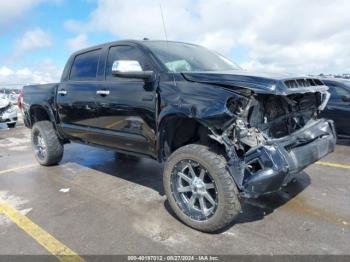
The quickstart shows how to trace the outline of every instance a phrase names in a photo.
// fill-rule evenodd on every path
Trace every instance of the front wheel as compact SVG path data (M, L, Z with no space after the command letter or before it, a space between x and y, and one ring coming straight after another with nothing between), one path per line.
M60 162L63 156L63 144L61 143L51 122L47 121L39 121L34 124L31 135L32 146L35 156L37 160L41 165L48 166L54 165Z
M226 159L222 156L210 151L208 147L200 145L191 144L180 148L173 153L168 159L164 169L164 187L167 198L171 207L179 218L186 224L195 229L206 232L215 232L229 225L240 212L241 207L238 195L238 190L232 177L226 169Z

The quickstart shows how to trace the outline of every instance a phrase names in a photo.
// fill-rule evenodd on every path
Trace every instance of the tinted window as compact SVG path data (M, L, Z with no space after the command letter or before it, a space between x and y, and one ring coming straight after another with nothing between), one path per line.
M331 100L334 99L340 99L345 96L349 96L350 95L350 91L343 87L332 84L328 84L329 90L329 91L331 94Z
M144 64L143 54L138 48L131 46L115 46L110 48L107 61L106 70L106 78L115 78L112 74L112 66L114 61L119 60L135 60L139 62L143 70L147 70L148 69L144 67L148 67L148 66Z
M92 79L96 78L99 59L101 51L102 50L96 50L85 53L76 56L73 63L70 75L70 79Z

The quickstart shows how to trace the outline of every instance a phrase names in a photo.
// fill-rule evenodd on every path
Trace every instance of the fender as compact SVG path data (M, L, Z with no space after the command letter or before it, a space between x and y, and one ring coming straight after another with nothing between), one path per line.
M193 92L193 86L192 88L188 86L188 82L177 82L176 89L179 91L175 93L173 91L174 85L170 91L168 85L163 85L160 95L160 103L159 107L161 111L158 116L157 125L157 141L156 150L158 153L158 158L160 161L164 160L164 153L167 149L166 139L167 137L166 130L168 122L178 119L191 119L207 129L209 134L213 134L213 131L221 133L232 123L236 117L229 109L227 106L229 99L237 101L238 100L244 100L249 101L243 95L228 89L218 88L211 85L195 83L196 87L200 92L200 96Z
M46 102L44 102L40 104L34 104L30 105L29 109L24 112L26 120L24 121L28 123L28 126L32 127L33 124L30 116L32 115L31 111L36 109L34 108L39 108L45 111L45 112L49 118L49 120L53 125L53 126L57 133L60 139L64 140L65 139L64 137L59 130L58 121L58 119L56 119L54 111L52 108L51 104L45 101Z
M164 157L163 152L166 141L167 136L166 131L166 127L169 122L175 120L175 119L186 118L192 118L191 111L190 107L181 106L175 105L173 105L163 109L159 115L157 123L157 131L156 144L157 142L156 148L156 152L158 152L158 159L161 163Z

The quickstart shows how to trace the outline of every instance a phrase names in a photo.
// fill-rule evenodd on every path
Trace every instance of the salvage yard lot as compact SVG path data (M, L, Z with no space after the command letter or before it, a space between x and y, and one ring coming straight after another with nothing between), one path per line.
M43 167L38 165L31 151L29 130L21 126L14 129L0 129L0 254L50 254L63 247L82 256L104 254L277 254L350 254L350 146L338 145L334 153L323 159L321 163L312 165L299 175L298 179L280 192L254 200L247 201L243 207L243 212L237 219L235 224L218 234L206 234L190 229L175 218L169 208L162 188L161 165L153 160L143 159L137 162L130 160L118 160L113 152L83 145L73 144L66 145L63 161L56 167ZM40 230L42 237L57 242L51 250L39 239L32 238ZM22 231L22 220L15 222L15 217L28 218L31 226ZM7 207L18 212L11 217L4 211Z

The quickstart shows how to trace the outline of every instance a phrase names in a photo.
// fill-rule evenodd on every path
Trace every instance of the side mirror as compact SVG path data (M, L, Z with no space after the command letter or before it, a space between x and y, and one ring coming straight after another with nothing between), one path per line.
M341 97L342 101L346 102L350 102L350 96L349 95L345 95Z
M112 75L117 77L130 78L142 79L148 82L153 80L154 75L154 71L143 71L143 70L139 62L135 60L117 60L113 62L112 69Z

